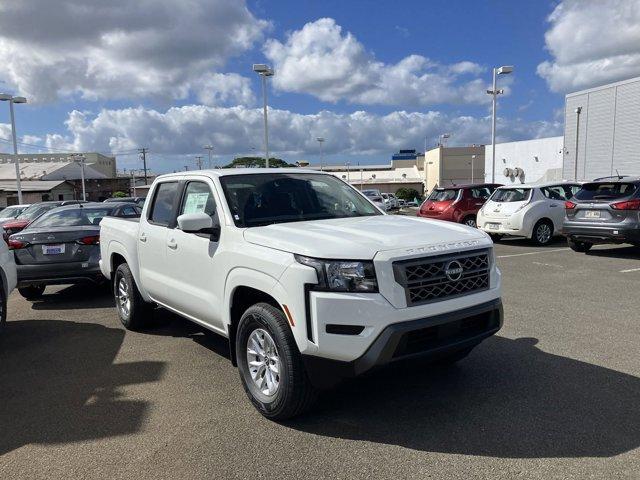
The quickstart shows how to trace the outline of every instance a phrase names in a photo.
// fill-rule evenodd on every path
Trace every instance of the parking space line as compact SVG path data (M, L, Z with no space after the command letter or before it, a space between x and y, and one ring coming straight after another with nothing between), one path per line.
M506 258L522 256L539 254L556 252L569 250L569 248L561 248L559 249L547 250L531 252L522 253L505 255L499 255L495 258Z
M620 270L620 273L625 273L636 272L640 271L640 268L631 268L633 269L628 269Z

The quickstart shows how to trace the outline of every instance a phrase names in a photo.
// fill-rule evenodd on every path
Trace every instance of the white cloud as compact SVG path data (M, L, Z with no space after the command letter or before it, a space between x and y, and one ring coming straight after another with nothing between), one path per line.
M560 92L573 91L640 75L640 0L562 0L547 19L551 25L545 36L546 46L554 60L542 62L538 67L538 74L546 80L553 91Z
M211 102L247 100L246 83L239 75L223 76L211 72L222 67L228 59L249 49L260 39L268 23L253 16L246 7L244 0L192 0L186 1L164 0L82 0L25 0L18 2L4 2L0 4L0 56L3 60L3 73L8 84L35 102L53 101L59 97L78 94L85 99L110 99L154 96L168 99L185 98L192 89L203 99Z
M284 43L272 38L265 43L264 54L274 65L277 74L273 77L274 86L282 91L308 93L324 101L335 102L342 100L354 104L372 104L410 106L438 104L480 104L488 102L484 80L476 77L485 70L480 65L467 61L445 66L420 55L409 55L395 64L386 64L377 60L350 32L344 33L332 18L323 18L306 24L302 29L290 33Z
M158 159L158 155L172 156L177 163L165 161L160 166L156 163L153 168L164 171L182 167L185 155L190 162L193 154L202 154L201 145L213 143L216 155L222 155L228 161L232 156L252 153L252 146L259 155L262 150L262 110L244 107L212 107L193 105L170 108L165 113L140 107L117 110L103 110L96 115L75 111L70 114L66 123L68 135L48 135L45 144L54 148L67 148L80 151L123 151L145 146L150 147L150 158ZM425 134L431 146L441 132L452 132L451 145L465 145L487 141L490 133L490 117L453 116L434 111L424 113L396 111L383 116L359 110L349 114L341 114L325 111L307 115L272 109L270 113L270 145L272 153L291 159L315 159L318 153L317 136L325 136L325 153L340 158L348 156L355 159L362 155L379 155L382 161L387 161L391 153L401 148L423 149ZM560 123L511 121L507 122L500 119L498 137L500 141L548 136L560 132ZM130 166L126 160L135 157L123 157L120 166Z

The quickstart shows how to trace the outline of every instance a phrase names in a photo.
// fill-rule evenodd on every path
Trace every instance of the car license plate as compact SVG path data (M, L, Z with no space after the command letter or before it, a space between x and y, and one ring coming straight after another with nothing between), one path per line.
M601 212L597 210L588 210L587 212L586 210L585 218L600 218L601 215L600 214Z
M498 223L488 223L487 226L488 229L491 230L499 230L500 226L500 224Z
M52 255L63 254L65 251L65 244L57 244L55 245L42 245L42 248L43 254L48 255Z

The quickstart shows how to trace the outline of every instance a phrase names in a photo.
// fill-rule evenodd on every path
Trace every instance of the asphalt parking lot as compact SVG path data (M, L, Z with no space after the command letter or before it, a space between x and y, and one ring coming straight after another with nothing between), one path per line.
M640 325L640 250L624 247L597 247L588 255L573 253L561 241L542 249L521 240L508 240L497 245L498 261L504 276L505 324L499 335L485 342L456 367L440 369L411 364L387 369L343 385L325 395L314 413L282 425L264 420L246 399L236 370L231 366L225 341L186 321L165 313L158 315L156 327L144 333L126 332L120 325L108 290L92 287L49 288L43 300L31 304L14 292L9 300L9 322L0 349L0 479L103 478L196 479L205 478L545 478L596 478L637 479L640 471Z

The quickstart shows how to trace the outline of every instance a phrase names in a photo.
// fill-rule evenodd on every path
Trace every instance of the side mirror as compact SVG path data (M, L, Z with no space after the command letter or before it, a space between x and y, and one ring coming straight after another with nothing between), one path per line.
M219 239L220 230L220 226L216 219L212 219L210 216L203 212L193 213L183 214L177 217L178 226L184 233L207 234L211 235L211 240L216 241Z

